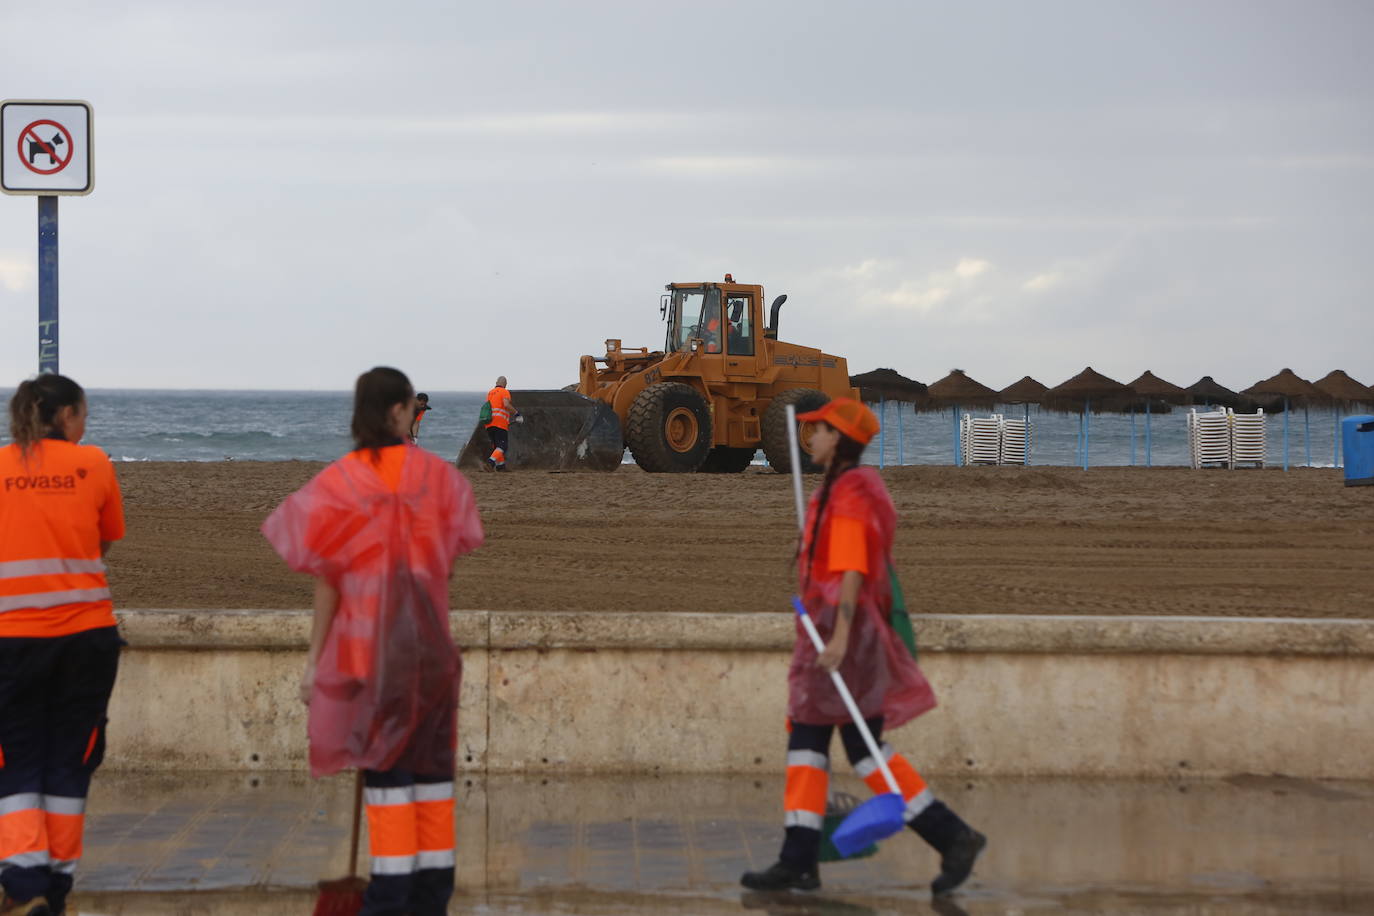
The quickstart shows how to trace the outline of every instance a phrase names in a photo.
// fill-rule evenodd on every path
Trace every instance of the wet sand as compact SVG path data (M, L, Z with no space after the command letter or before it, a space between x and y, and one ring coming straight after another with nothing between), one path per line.
M1374 618L1374 488L1345 488L1338 469L1246 470L904 467L883 472L902 518L894 556L911 606L918 613L1217 615ZM736 475L651 475L629 465L611 474L535 472L470 475L488 534L487 545L459 562L451 594L455 609L762 612L786 609L795 523L790 479L759 468ZM121 463L129 535L109 554L116 603L125 608L306 608L312 599L309 580L287 571L257 531L269 510L323 467L314 462Z

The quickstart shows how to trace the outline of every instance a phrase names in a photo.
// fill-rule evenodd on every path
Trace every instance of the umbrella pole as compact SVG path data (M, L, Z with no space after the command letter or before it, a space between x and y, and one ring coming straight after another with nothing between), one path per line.
M879 420L880 424L879 433L879 469L885 468L885 397L880 394L879 409Z
M1145 465L1147 468L1152 467L1151 415L1151 405L1147 398L1145 412Z
M1333 463L1334 467L1339 468L1343 467L1341 452L1341 442L1340 431L1341 413L1340 408L1337 406L1333 408Z
M1030 444L1029 403L1024 404L1024 447L1023 466L1030 466Z
M900 405L903 402L899 401L898 405L898 462L899 466L904 466L904 413Z
M1310 419L1309 406L1304 404L1305 437L1304 438L1306 465L1309 469L1312 465L1310 431Z
M1084 431L1083 454L1083 468L1086 472L1089 466L1090 442L1090 425L1091 421L1090 404L1090 399L1085 399L1084 412Z
M954 462L955 466L962 466L961 441L958 417L959 408L956 403L952 408L953 433L954 451Z
M1284 467L1286 473L1289 469L1289 402L1286 395L1283 400L1284 404L1284 441L1283 445Z
M1131 413L1131 466L1136 466L1136 461L1137 438L1136 427L1136 412L1134 406L1132 406Z

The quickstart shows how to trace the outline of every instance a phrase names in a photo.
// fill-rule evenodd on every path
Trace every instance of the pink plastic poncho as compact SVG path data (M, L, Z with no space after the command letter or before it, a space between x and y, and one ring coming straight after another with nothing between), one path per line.
M261 530L291 569L324 579L339 591L339 604L317 662L308 715L311 772L317 778L349 767L379 770L402 768L425 774L451 771L456 745L456 715L462 663L448 625L448 583L453 560L481 545L484 536L470 485L449 463L415 446L395 446L406 450L398 488L393 493L370 462L368 451L355 452L336 461L284 501L265 521Z
M936 706L933 690L889 621L891 602L890 558L897 513L879 474L871 468L861 467L845 471L833 482L817 539L816 561L809 570L806 566L820 490L811 496L804 529L806 539L798 562L802 601L825 643L833 634L842 574L828 570L829 527L834 517L858 519L865 524L868 574L864 577L850 631L847 651L839 670L865 719L882 715L885 730L899 726ZM849 723L850 717L827 672L816 665L817 652L798 619L797 639L789 672L789 718L795 722L820 725Z

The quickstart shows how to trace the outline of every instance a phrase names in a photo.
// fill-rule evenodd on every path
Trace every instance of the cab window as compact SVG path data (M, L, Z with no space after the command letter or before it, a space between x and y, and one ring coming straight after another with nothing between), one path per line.
M754 338L752 324L751 298L743 296L730 296L727 301L726 312L727 351L732 355L754 356Z

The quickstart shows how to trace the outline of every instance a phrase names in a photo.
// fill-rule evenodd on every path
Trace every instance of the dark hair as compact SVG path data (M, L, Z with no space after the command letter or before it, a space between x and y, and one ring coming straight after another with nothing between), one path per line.
M833 484L842 474L856 466L866 446L858 441L841 432L830 464L826 472L818 500L817 509L813 522L805 565L803 571L804 577L809 578L811 566L813 562L820 526Z
M388 367L376 367L358 376L355 388L354 407L351 424L351 432L357 449L369 448L375 450L396 443L396 432L391 428L389 412L394 405L408 402L414 395L413 387L405 374L396 369Z
M81 386L69 378L55 373L42 375L20 383L9 404L11 437L25 455L34 444L53 431L57 415L63 407L76 407L85 402L85 393Z

